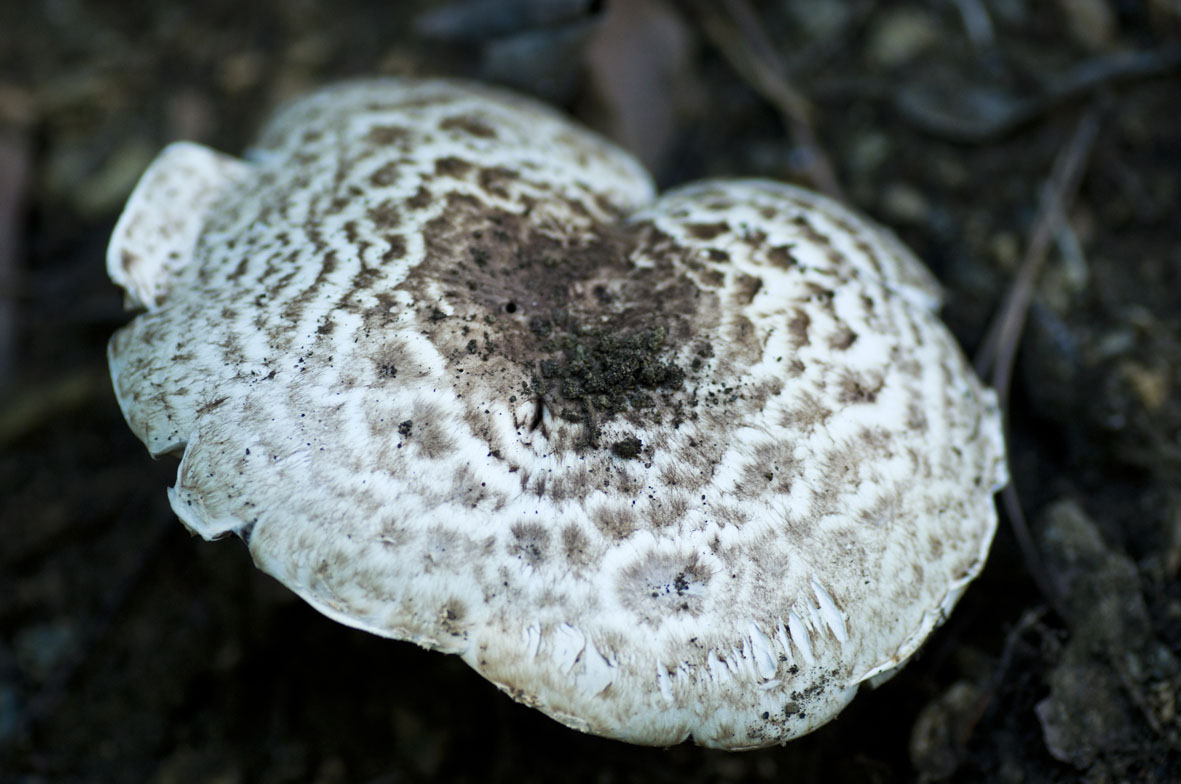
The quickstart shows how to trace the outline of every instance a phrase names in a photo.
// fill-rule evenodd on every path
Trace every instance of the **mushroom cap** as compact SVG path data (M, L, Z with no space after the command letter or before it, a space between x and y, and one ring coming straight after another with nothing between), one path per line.
M185 525L210 540L233 532L247 542L256 563L323 613L350 626L457 655L511 696L576 729L640 744L756 748L804 734L831 719L866 680L900 666L947 614L983 564L997 523L991 495L1007 481L996 397L980 384L936 312L940 293L930 274L890 233L824 197L788 185L760 180L708 180L655 197L649 177L630 156L540 104L504 92L451 81L389 79L331 86L280 110L245 163L188 143L167 148L144 176L111 242L112 275L146 311L114 335L108 353L116 394L129 424L153 454L183 453L170 502Z

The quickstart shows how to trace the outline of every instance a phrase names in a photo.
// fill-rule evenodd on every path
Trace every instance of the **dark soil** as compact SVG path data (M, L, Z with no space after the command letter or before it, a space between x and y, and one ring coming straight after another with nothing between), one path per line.
M481 19L482 3L177 0L30 2L0 2L0 707L0 781L31 782L767 781L1181 781L1181 67L1181 6L1164 0L755 3L755 29L771 40L792 84L813 103L815 135L849 201L898 231L948 287L944 317L972 355L1021 265L1053 165L1084 116L1097 115L1098 131L1064 227L1052 243L1024 332L1010 399L1011 471L1040 556L1032 571L1005 519L985 572L917 658L890 683L861 695L833 724L783 747L734 755L687 747L641 749L573 732L502 695L458 660L350 630L319 615L253 568L240 541L194 541L171 514L165 495L176 461L152 461L124 424L107 382L104 343L129 316L104 271L105 241L138 174L167 141L184 137L240 154L273 104L329 80L370 73L445 73L510 84L553 101L637 151L666 186L708 175L752 175L807 182L815 164L766 98L730 64L757 49L750 32L718 35L718 11L738 2L503 0Z

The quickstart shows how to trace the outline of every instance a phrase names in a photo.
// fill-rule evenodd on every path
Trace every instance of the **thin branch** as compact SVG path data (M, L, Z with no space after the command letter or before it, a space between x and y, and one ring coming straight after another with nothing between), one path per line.
M1049 181L1043 190L1039 211L1020 269L1007 294L1004 304L991 325L975 361L976 370L982 377L992 371L993 386L1001 397L1003 406L1007 404L1014 356L1024 327L1035 287L1044 265L1049 247L1077 191L1099 124L1099 110L1093 107L1080 121L1067 147L1062 150L1056 160Z
M991 49L996 44L994 28L989 13L980 0L955 0L955 4L959 13L969 39L978 50L984 50Z
M1014 361L1026 322L1035 287L1045 263L1048 249L1063 222L1080 184L1099 126L1099 109L1093 106L1080 120L1069 143L1056 158L1049 181L1043 190L1039 212L1019 272L1010 287L1004 304L991 325L975 362L977 372L983 377L991 371L991 384L996 391L1005 417L1005 437L1009 442L1008 417ZM1026 521L1014 482L1010 482L1002 492L1001 497L1027 568L1044 597L1055 609L1059 605L1057 593L1046 572Z
M776 109L801 155L804 173L813 187L837 199L843 199L843 194L833 168L818 139L813 126L814 110L810 101L790 83L783 60L767 36L757 15L745 0L691 0L706 34L740 76L746 81Z
M1058 76L1052 78L1031 95L1014 92L997 84L947 83L940 79L920 79L904 84L899 88L884 86L900 116L926 133L968 144L984 144L1027 124L1068 103L1098 94L1118 82L1159 77L1181 68L1181 45L1173 44L1157 50L1144 52L1128 51L1104 55L1080 62ZM1036 71L1027 75L1039 81L1044 81L1042 74Z

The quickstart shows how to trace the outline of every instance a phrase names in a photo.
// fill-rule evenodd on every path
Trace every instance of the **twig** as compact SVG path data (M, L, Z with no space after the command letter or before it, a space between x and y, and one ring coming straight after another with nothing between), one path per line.
M413 22L415 33L428 40L459 42L485 41L501 37L575 22L589 18L596 13L592 0L459 0L434 6L417 14Z
M708 0L691 0L707 35L741 77L777 110L801 155L804 173L813 187L837 199L844 197L831 163L818 141L813 124L814 110L809 100L793 86L787 76L787 70L779 54L766 35L758 17L745 0L723 0L719 4Z
M1033 294L1050 246L1076 194L1099 127L1099 109L1093 106L1079 122L1069 143L1056 158L1049 181L1043 191L1038 215L1020 268L1008 291L1004 304L991 325L974 363L981 377L991 372L991 384L996 391L1005 417L1005 434L1008 442L1008 414L1014 361L1027 318ZM1014 483L1010 482L1002 492L1001 497L1027 568L1044 597L1056 608L1059 604L1057 593L1046 573L1028 527Z
M987 10L979 0L955 0L955 4L959 13L969 39L978 50L991 49L995 44L995 34L991 19Z
M921 79L905 84L899 90L883 84L883 93L891 98L900 115L926 133L968 144L984 144L1035 120L1066 103L1099 93L1117 82L1163 76L1181 67L1181 45L1173 44L1148 52L1119 52L1085 60L1046 82L1039 71L1028 73L1029 77L1045 85L1033 95L1020 95L997 85L959 83L947 84L938 79Z
M992 702L1012 667L1017 653L1017 646L1028 631L1040 625L1048 608L1039 605L1025 610L1017 622L1006 634L1003 649L994 671L989 679L977 704L973 719L961 732L957 739L961 749L966 747L972 734Z
M1080 121L1069 144L1057 157L1049 180L1043 191L1038 215L1018 274L1011 285L1002 308L990 326L975 362L976 371L982 376L992 372L992 381L1003 405L1007 406L1013 361L1025 323L1035 286L1045 262L1048 249L1078 188L1099 124L1098 108L1091 108Z
M783 53L784 72L790 74L802 74L813 73L824 70L828 62L846 52L857 45L853 39L863 31L876 10L878 0L846 0L845 10L836 20L836 24L822 35L803 42L799 47L792 47L792 51Z

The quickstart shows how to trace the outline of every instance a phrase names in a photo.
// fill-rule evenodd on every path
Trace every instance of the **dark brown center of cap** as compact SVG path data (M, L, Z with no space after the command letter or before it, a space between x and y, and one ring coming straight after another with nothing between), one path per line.
M530 206L521 214L490 208L471 196L451 194L445 212L425 226L426 258L401 285L418 303L420 323L457 376L505 384L504 396L532 396L555 417L582 425L583 445L598 447L600 425L622 415L635 424L678 424L687 414L682 390L687 378L701 371L703 357L711 355L708 328L717 322L716 296L703 292L675 263L687 252L650 224L626 225L595 222L592 229L540 225L530 217ZM619 456L634 456L635 444L608 444ZM505 362L518 369L511 379L506 376Z

